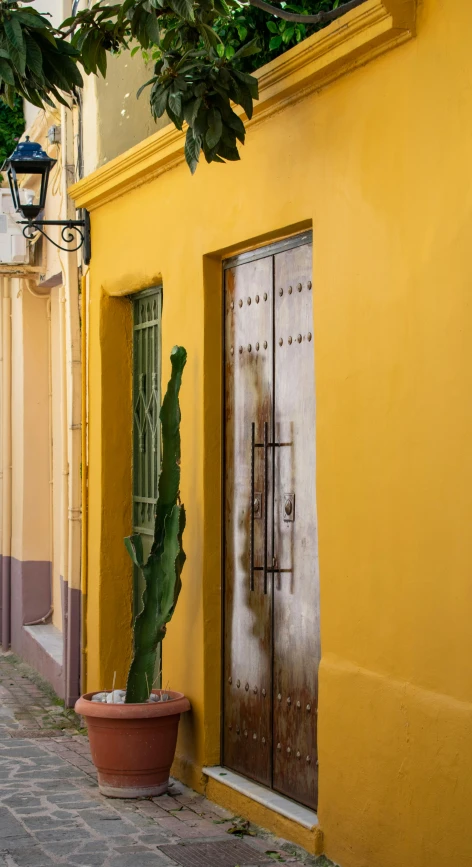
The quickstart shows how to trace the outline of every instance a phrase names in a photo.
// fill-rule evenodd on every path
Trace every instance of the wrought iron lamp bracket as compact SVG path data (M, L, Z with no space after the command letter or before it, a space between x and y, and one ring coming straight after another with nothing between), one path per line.
M63 221L51 220L40 220L34 219L18 221L18 225L24 226L23 231L24 237L28 240L32 240L35 234L39 232L49 241L60 250L67 252L75 252L84 247L84 264L89 265L91 257L91 248L90 217L88 211L84 210L84 219L80 220L67 220ZM61 227L61 238L66 246L63 246L52 239L42 227L53 226Z

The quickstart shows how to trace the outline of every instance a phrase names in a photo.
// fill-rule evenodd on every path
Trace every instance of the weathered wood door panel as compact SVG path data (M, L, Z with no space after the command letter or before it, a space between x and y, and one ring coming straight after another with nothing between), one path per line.
M225 631L224 658L224 763L229 767L314 808L317 800L317 759L316 742L317 674L320 654L315 479L315 409L311 271L312 248L306 236L241 257L225 270L225 585L224 613Z
M252 590L249 565L251 542L251 440L253 423L255 437L262 438L264 422L272 423L273 380L273 260L265 258L226 271L226 445L226 461L225 606L226 669L225 674L225 761L234 769L266 785L271 785L272 706L271 701L272 667L271 642L271 595L263 593L262 572L254 572L254 590ZM265 511L262 449L254 449L254 488L259 494L259 514L254 520L254 563L263 564Z
M292 570L274 573L273 598L274 613L273 621L274 667L273 671L274 723L274 760L273 785L275 789L312 807L317 804L316 746L317 674L320 655L315 476L315 413L312 291L311 287L312 247L306 245L275 255L275 442L290 444L275 449L275 487L274 491L275 539L275 559L277 568Z

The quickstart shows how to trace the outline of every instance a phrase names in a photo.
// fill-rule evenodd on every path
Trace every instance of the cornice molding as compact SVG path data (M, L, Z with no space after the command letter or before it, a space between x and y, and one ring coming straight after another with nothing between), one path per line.
M416 0L367 0L364 4L302 42L255 73L258 77L260 98L254 105L254 115L250 121L240 112L248 129L263 121L286 106L327 85L353 69L366 63L396 46L415 36ZM93 210L141 184L183 163L185 134L170 124L72 186L68 192L78 206Z

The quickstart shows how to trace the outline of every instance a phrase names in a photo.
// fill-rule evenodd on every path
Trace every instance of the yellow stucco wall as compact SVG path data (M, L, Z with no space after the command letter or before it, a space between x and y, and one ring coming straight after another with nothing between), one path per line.
M319 718L320 819L327 853L344 867L427 867L444 862L464 867L472 862L472 664L470 614L472 603L470 520L472 504L472 327L470 313L472 210L472 92L470 84L471 0L425 0L419 7L416 38L251 127L240 164L201 166L193 178L183 163L107 202L75 188L78 202L92 201L93 260L90 273L88 622L88 689L111 686L114 670L123 681L128 654L131 570L122 542L131 522L130 304L123 296L163 280L163 360L177 341L187 347L189 359L182 391L182 494L188 513L183 593L164 645L164 679L191 697L193 712L181 725L176 768L193 785L201 784L200 768L219 761L220 543L220 487L221 253L282 236L298 228L313 227L317 425L317 495L319 522L322 646Z

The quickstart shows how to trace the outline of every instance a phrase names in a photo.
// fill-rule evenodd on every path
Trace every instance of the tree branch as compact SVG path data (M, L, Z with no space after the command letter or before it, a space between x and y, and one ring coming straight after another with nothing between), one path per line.
M296 13L288 12L283 9L275 7L264 0L248 0L249 4L254 6L276 17L289 21L308 24L324 24L335 20L350 11L361 5L366 0L351 0L335 9L328 11L320 12L314 15L307 15Z

